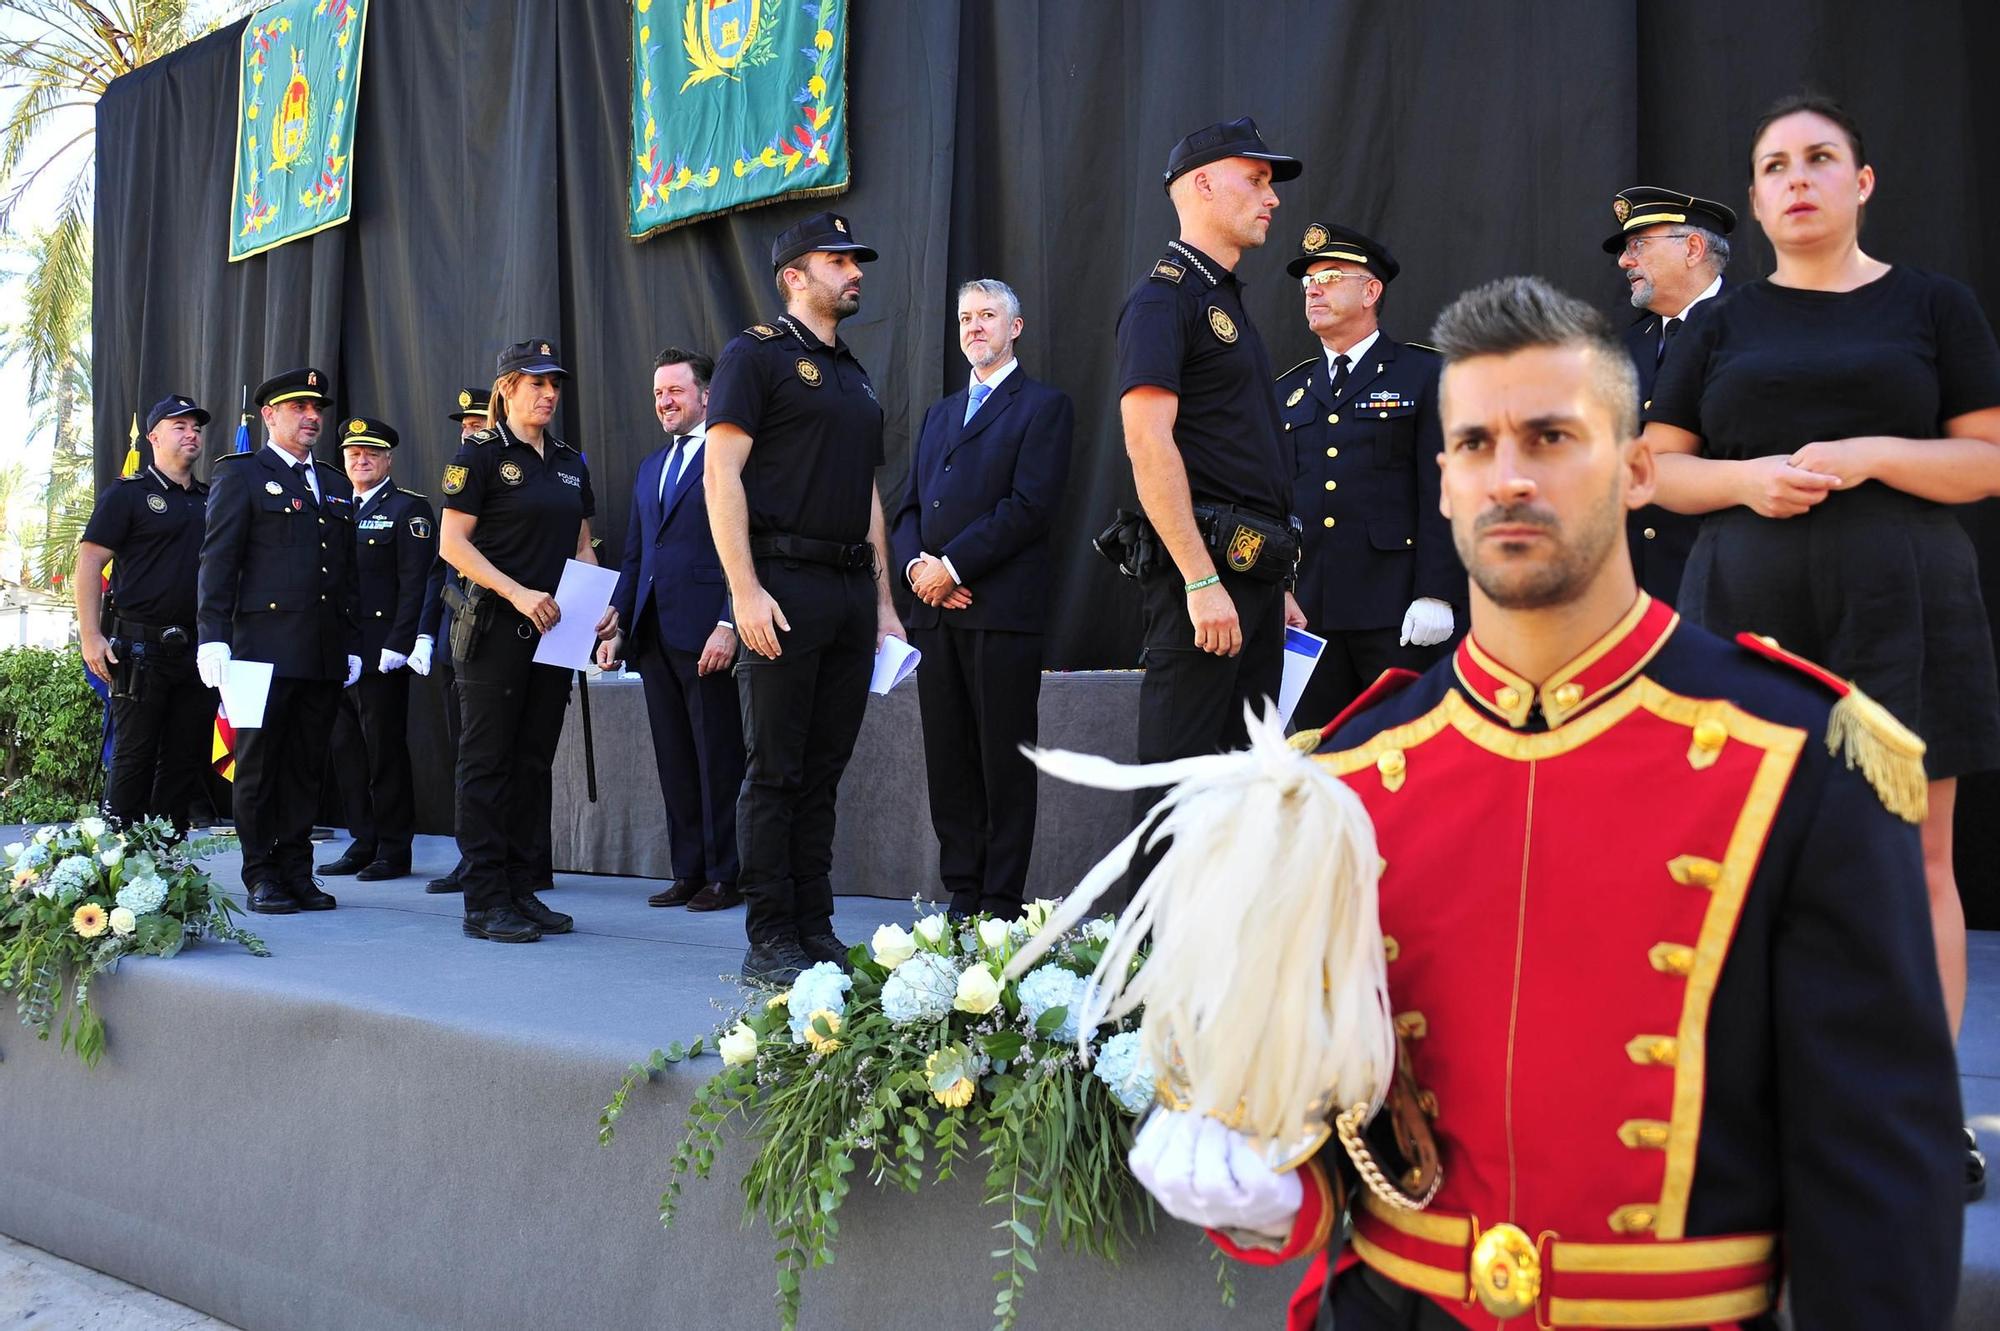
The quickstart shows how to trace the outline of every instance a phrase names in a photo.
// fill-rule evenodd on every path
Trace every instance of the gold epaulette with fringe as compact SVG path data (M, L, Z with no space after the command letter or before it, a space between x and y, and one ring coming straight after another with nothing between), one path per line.
M1783 648L1769 636L1740 633L1736 643L1766 658L1790 666L1822 684L1838 696L1830 716L1825 740L1829 753L1842 759L1850 770L1859 769L1887 810L1911 824L1922 824L1928 815L1928 779L1923 762L1927 747L1922 739L1855 684Z

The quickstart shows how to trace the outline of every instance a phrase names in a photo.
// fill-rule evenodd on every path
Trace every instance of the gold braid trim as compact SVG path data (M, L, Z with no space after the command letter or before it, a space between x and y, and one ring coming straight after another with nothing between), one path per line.
M1928 812L1927 779L1923 763L1926 744L1882 706L1855 686L1851 690L1832 707L1826 739L1829 752L1844 759L1849 769L1859 768L1887 809L1908 822L1922 825Z

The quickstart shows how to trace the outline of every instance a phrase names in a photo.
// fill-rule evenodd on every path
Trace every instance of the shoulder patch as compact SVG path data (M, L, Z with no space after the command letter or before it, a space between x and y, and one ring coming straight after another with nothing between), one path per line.
M1927 749L1924 741L1855 684L1802 657L1781 648L1773 638L1747 633L1737 634L1736 644L1766 659L1791 667L1831 692L1837 698L1830 713L1825 742L1830 753L1844 760L1847 768L1860 770L1887 810L1910 823L1922 825L1928 814L1928 779L1922 763Z
M783 331L771 325L760 323L744 330L746 334L760 341L768 341L781 337Z
M1350 704L1318 731L1302 731L1292 737L1291 742L1303 752L1311 753L1320 749L1348 720L1392 696L1421 677L1419 672L1401 668L1391 668L1386 670Z
M1156 263L1150 274L1153 278L1176 284L1180 283L1185 275L1185 269L1178 264L1162 259Z
M493 442L500 438L499 429L490 427L473 432L461 442L476 444L483 444Z

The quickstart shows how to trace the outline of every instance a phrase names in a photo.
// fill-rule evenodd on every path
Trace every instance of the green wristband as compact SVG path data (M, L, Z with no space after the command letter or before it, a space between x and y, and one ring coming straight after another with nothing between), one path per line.
M1219 572L1202 579L1184 584L1184 591L1189 594L1208 587L1219 584L1220 580Z

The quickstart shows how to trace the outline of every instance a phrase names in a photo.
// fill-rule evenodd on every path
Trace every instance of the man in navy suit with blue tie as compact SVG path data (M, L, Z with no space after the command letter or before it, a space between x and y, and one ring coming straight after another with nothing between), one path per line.
M923 660L917 674L933 825L940 844L940 872L953 915L1017 915L1022 905L1036 819L1036 774L1020 749L1036 743L1042 640L1051 571L1047 535L1067 478L1075 410L1066 394L1025 376L1013 354L1023 324L1018 297L1004 282L984 279L965 283L958 296L959 341L972 370L967 387L929 408L913 458L910 480L892 528L893 558L919 600L908 623Z
M598 662L607 667L620 658L629 638L630 656L641 674L667 816L673 882L647 900L656 907L684 905L697 912L740 905L735 809L746 762L736 687L728 672L738 644L729 620L724 574L713 543L704 493L702 460L712 358L671 346L657 356L653 384L655 411L669 442L643 460L638 471L619 578L612 600L622 631L599 645Z

